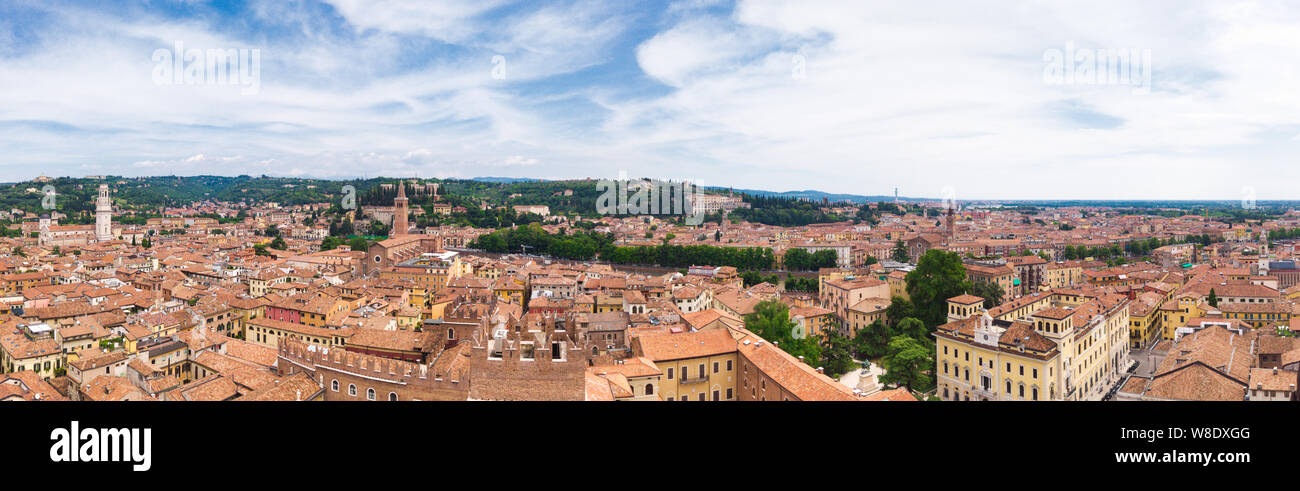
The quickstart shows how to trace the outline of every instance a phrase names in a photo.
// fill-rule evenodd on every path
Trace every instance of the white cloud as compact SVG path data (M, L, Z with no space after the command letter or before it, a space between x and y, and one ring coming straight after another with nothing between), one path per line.
M58 169L164 173L298 173L321 176L387 175L474 176L484 167L519 176L613 177L618 173L696 180L739 187L887 194L897 185L905 195L935 196L948 184L965 198L1233 198L1247 179L1263 199L1290 198L1300 124L1299 6L1280 2L1096 2L1085 5L967 2L927 4L821 1L742 1L729 13L714 1L675 2L659 17L603 2L575 1L537 6L523 1L421 2L330 0L346 24L341 29L309 3L255 2L253 22L274 22L293 36L242 35L211 21L145 16L131 21L85 9L41 5L55 20L36 42L21 46L0 20L0 125L1 170L12 176L58 175ZM261 92L242 96L237 87L154 85L149 54L178 40L197 48L260 48L263 55ZM1063 49L1068 42L1080 48L1149 48L1155 68L1150 94L1137 95L1127 86L1049 85L1042 78L1044 50ZM491 78L493 54L507 57L507 79ZM803 78L795 77L795 55L803 60Z

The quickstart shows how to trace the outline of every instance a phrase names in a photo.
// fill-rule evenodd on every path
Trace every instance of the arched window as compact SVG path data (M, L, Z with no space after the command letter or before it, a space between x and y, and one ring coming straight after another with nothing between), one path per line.
M337 392L339 391L339 383L337 379L333 379L331 383L331 387L332 391Z
M390 392L388 396L388 400L391 401L398 401L398 397L396 393L394 392Z
M450 328L447 331L447 339L452 340L456 339L455 338L455 333L454 329Z
M652 384L648 383L645 386L645 395L653 395L654 393L654 389Z
M374 401L375 399L375 392L373 388L368 388L367 391L367 400Z
M349 384L348 389L348 395L351 396L356 396L357 394L357 390L355 385L353 384Z

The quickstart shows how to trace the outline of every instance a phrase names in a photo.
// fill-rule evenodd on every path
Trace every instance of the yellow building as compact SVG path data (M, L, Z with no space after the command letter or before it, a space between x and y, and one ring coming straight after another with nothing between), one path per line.
M1137 349L1146 347L1160 338L1162 330L1161 325L1162 315L1159 307L1166 298L1155 292L1146 292L1139 296L1132 304L1130 308L1130 348Z
M278 348L278 341L282 338L289 338L301 340L305 343L330 347L343 345L353 332L350 328L336 329L325 328L264 318L250 320L246 328L246 340L258 345L273 348Z
M512 275L507 277L499 278L493 283L493 293L500 298L507 300L518 305L523 305L523 301L527 290L524 281Z
M886 279L889 284L890 293L891 297L900 297L910 301L910 296L907 291L906 276L905 272L896 270L889 273L886 277Z
M885 323L885 314L891 303L891 299L867 298L851 306L846 310L847 315L845 324L841 326L842 333L851 338L855 337L858 330L865 328L878 320Z
M632 342L633 352L650 360L663 375L659 383L659 396L666 401L702 401L735 400L737 343L728 329L712 329L702 331L675 333L668 332L637 335Z
M428 253L414 260L381 270L379 275L380 279L399 280L404 280L411 283L407 288L411 298L409 300L410 305L422 308L426 306L433 296L448 284L450 280L459 277L463 268L463 264L456 255Z
M936 367L938 396L945 400L1100 400L1128 369L1129 301L1124 295L1090 293L1074 290L1055 290L1035 297L1026 297L946 323L936 329ZM967 311L969 303L950 302L949 312Z
M1199 304L1197 295L1184 294L1164 302L1159 309L1160 323L1163 333L1163 339L1174 340L1176 336L1176 328L1186 325L1189 319L1205 316L1206 312Z
M791 319L806 335L819 338L823 337L825 332L834 322L833 312L827 309L816 307L790 307L789 314Z
M1080 263L1074 262L1056 262L1047 265L1045 271L1045 283L1050 288L1062 288L1077 285L1082 282L1082 273L1083 269Z
M1289 303L1275 302L1253 303L1231 302L1219 302L1218 308L1226 319L1240 320L1257 329L1276 326L1290 326L1290 321L1292 314Z

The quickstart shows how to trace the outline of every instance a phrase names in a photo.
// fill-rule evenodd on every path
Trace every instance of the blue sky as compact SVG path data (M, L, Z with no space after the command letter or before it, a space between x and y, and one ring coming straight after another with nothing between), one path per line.
M614 178L619 174L689 180L709 185L778 190L811 189L845 193L938 196L947 187L960 199L1234 199L1253 192L1257 199L1296 199L1300 143L1300 7L1291 2L1079 2L1077 6L1001 1L857 2L843 1L410 1L381 0L125 1L108 10L101 2L0 0L0 181L63 175L269 174L326 177L360 176ZM159 82L157 51L173 52L178 41L188 50L258 50L256 85ZM1117 52L1149 52L1148 80L1063 83L1045 76L1050 52Z

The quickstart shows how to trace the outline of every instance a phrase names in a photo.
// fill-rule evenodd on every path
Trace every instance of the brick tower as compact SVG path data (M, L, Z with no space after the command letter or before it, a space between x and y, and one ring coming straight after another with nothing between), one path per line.
M397 195L394 202L393 228L389 235L403 235L408 233L408 224L407 220L408 214L408 199L405 194L405 182L400 180L397 182Z

